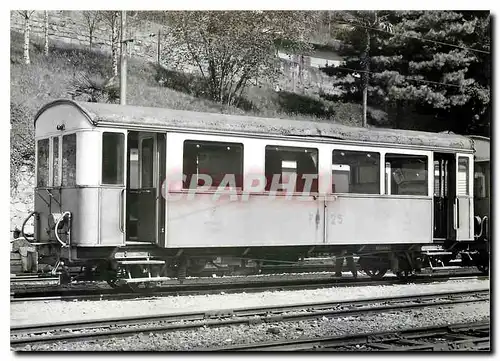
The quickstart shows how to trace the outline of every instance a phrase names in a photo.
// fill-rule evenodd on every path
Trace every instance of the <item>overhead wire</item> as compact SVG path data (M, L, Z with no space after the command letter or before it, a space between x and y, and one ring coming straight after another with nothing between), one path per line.
M398 74L406 80L419 82L432 84L437 85L441 85L459 88L461 88L461 86L453 84L439 82L426 80L422 79L412 78L410 76L406 75ZM360 73L377 74L381 74L381 73L355 69L343 67L338 66L340 67L331 67L334 69L345 70Z
M376 28L353 22L341 21L336 21L336 24L342 24L354 26L377 31L389 34L393 36L400 36L419 40L427 42L431 42L436 44L448 46L462 49L486 54L490 54L490 52L484 50L462 46L450 43L429 39L421 37L414 36L401 33L396 33L382 29Z
M344 24L349 25L356 26L369 29L382 32L389 34L393 36L397 35L406 37L418 40L436 43L442 45L446 45L452 47L460 48L466 50L490 54L490 52L482 50L458 45L444 42L437 41L420 37L418 37L397 33L392 32L385 30L367 26L362 24L344 21L337 21L332 25ZM426 80L422 79L412 78L408 75L398 74L406 80L437 85L441 85L450 87L461 88L462 86L458 85L434 81ZM350 68L338 66L333 66L334 69L350 71L359 73L376 74L380 74L380 72L372 72L364 70ZM344 45L348 45L340 40L334 39L335 41ZM468 87L467 85L463 87Z

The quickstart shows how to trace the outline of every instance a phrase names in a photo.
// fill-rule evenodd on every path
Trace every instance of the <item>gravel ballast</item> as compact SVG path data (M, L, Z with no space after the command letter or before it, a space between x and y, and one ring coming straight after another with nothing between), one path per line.
M468 279L428 284L411 284L384 286L336 287L307 290L279 291L256 293L249 293L183 296L173 296L149 299L86 301L76 301L72 302L56 301L19 302L11 304L11 325L22 325L38 323L58 322L141 315L163 314L194 311L202 311L259 306L283 305L296 303L311 302L321 302L362 298L402 296L436 292L459 291L489 287L489 280Z
M58 350L73 351L183 351L217 348L234 344L244 344L269 341L288 340L306 337L321 337L366 332L394 331L412 327L422 327L482 321L489 321L489 302L480 302L471 304L462 304L451 306L435 307L417 310L395 311L378 314L332 318L324 317L314 320L287 322L265 323L254 325L244 325L212 328L202 327L195 330L140 334L134 336L78 342L60 342L48 344L32 345L17 348L13 350L52 351Z

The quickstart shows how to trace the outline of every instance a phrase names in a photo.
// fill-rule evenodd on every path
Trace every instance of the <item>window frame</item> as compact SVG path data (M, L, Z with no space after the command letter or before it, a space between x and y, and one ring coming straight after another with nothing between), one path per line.
M311 191L306 194L316 195L320 193L320 176L321 172L320 157L320 152L321 148L318 143L312 143L299 142L295 141L288 144L287 142L279 141L268 140L266 139L263 143L263 154L262 171L266 181L263 191L265 193L275 192L277 194L290 193L285 190L272 191L271 189L268 189L267 181L266 164L266 155L268 147L287 148L292 148L312 150L316 151L317 155L317 162L316 166L317 170L316 186L317 190L315 192ZM304 190L300 191L294 190L291 194L304 195ZM283 165L282 170L281 175L283 175Z
M35 188L51 188L51 175L52 169L51 171L52 165L51 161L52 155L51 150L52 148L51 143L52 145L51 136L47 137L39 138L35 140ZM44 140L48 140L48 151L47 164L48 168L47 181L45 185L39 187L39 174L40 176L39 167L39 142Z
M474 161L474 179L473 183L474 187L473 192L473 197L478 200L482 200L487 199L491 196L490 191L491 190L490 183L491 182L489 172L490 174L490 162L484 161ZM475 187L476 183L476 174L481 176L477 178L482 178L482 181L484 188L483 190L484 196L477 194Z
M242 192L245 185L245 144L244 139L239 138L233 139L232 138L228 139L220 138L222 139L214 139L211 137L204 137L194 136L191 134L185 134L187 135L180 140L181 154L181 175L186 177L186 183L188 174L184 172L184 158L186 142L192 142L222 144L226 146L231 145L240 146L241 152L240 151L241 157L240 161L241 169L241 185L234 187L226 186L222 189L225 191L229 190ZM214 192L218 190L220 186L220 182L217 186L211 185L208 189L203 185L192 188L189 187L191 183L191 178L187 187L185 187L185 183L183 180L181 190L185 192L202 190L208 192ZM189 174L192 176L196 174Z
M331 178L329 190L330 193L335 195L350 196L365 196L370 197L383 195L382 173L383 173L381 165L382 165L383 157L382 150L379 148L373 147L334 145L331 150L330 155L330 170ZM333 155L335 151L359 152L370 153L377 153L379 156L379 178L378 182L379 188L379 193L372 193L342 192L333 192Z
M434 195L434 159L432 151L422 151L405 149L393 148L385 148L383 154L383 160L380 164L384 167L382 174L384 176L383 185L384 191L383 195L387 197L406 198L418 198L433 199ZM399 194L389 194L387 189L386 189L386 158L387 154L403 155L414 156L427 156L427 195L421 195L407 194L403 195Z
M340 144L332 144L329 148L328 160L329 178L330 182L328 189L328 193L336 196L349 197L379 197L384 195L384 191L383 156L385 148L374 146L348 145ZM371 152L379 153L380 157L379 172L379 192L370 194L362 193L333 193L333 152L342 150L348 151Z
M127 180L127 168L128 164L127 155L127 131L116 131L109 129L102 129L100 136L100 164L99 181L99 185L105 187L118 187L122 188L125 187ZM103 169L103 148L104 134L106 133L119 134L123 136L123 153L122 155L123 159L122 172L122 183L104 183L102 175Z
M471 162L470 158L460 154L457 154L456 159L456 183L457 181L456 190L456 196L464 197L468 197L472 196L470 191L471 181L470 177L471 169L475 166ZM459 174L461 173L460 168L461 164L461 160L466 160L466 164L465 179L465 194L460 193L459 185ZM475 177L472 180L472 185L473 187ZM472 171L474 177L474 170L473 172Z
M60 161L61 165L60 187L63 188L74 188L78 186L77 177L77 172L78 168L77 164L78 160L78 132L72 131L70 132L61 134L60 136L61 138L60 142L61 146ZM76 136L75 137L75 173L74 180L73 184L69 185L67 184L63 184L63 170L64 170L63 166L64 154L63 156L64 144L64 137L70 136L72 135Z

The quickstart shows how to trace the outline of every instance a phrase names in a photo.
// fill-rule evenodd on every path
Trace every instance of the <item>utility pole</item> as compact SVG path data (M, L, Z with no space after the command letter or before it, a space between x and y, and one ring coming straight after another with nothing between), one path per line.
M126 11L122 11L121 14L121 53L120 76L120 105L126 105L126 95L127 83L126 85L127 77L127 44L129 40L125 40L126 20Z

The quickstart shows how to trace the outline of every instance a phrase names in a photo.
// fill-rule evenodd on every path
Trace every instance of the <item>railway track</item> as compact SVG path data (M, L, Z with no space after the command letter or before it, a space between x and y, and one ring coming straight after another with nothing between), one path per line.
M411 328L400 330L375 333L363 333L317 338L307 338L292 340L229 346L210 350L219 352L224 351L452 351L456 350L467 351L490 351L490 322L479 322L477 323L448 325L444 326L435 326L420 328Z
M246 324L250 325L265 322L281 322L314 319L325 317L331 318L389 312L423 308L448 306L466 303L484 302L489 301L489 289L473 289L475 290L423 294L410 296L359 299L328 302L292 304L266 307L257 307L168 314L164 315L124 317L117 318L15 326L11 326L11 347L19 347L41 343L50 343L64 341L72 342L93 339L123 337L143 333L154 333L208 327L225 326Z
M348 278L334 278L330 275L318 275L322 277L309 277L285 280L277 278L273 279L255 278L236 278L238 280L224 279L219 282L212 281L205 283L195 282L181 285L177 283L152 289L145 289L140 294L129 289L91 288L86 287L80 288L53 288L31 289L19 289L11 293L11 302L43 301L54 300L98 300L105 299L110 300L145 297L158 297L184 295L215 294L223 292L230 293L274 291L304 289L325 288L334 286L339 287L346 287L380 285L391 285L405 283L394 276L387 276L382 280L374 281L368 278L359 277L358 279ZM465 274L441 275L419 275L412 278L410 282L417 283L442 282L458 279L464 280L482 278L478 273L463 273Z
M10 277L10 282L11 284L30 283L55 283L59 284L60 282L60 277L58 276L46 275L15 275Z

